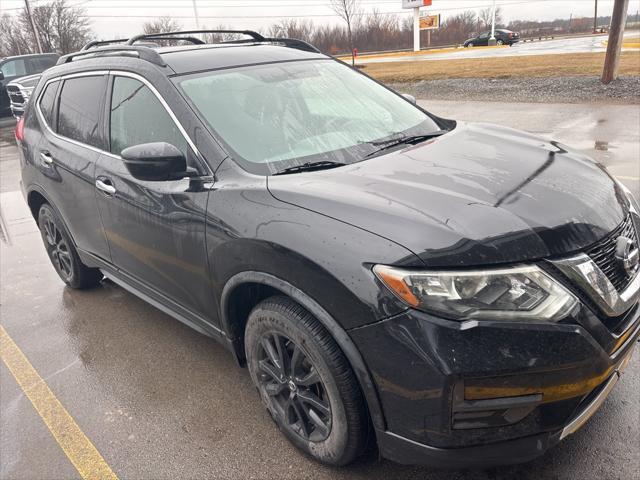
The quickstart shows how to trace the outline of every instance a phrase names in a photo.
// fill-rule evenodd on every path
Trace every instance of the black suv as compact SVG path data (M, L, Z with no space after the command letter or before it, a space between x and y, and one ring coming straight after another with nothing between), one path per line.
M579 428L601 404L625 367L640 333L640 276L638 272L638 205L627 190L591 159L561 144L511 129L487 124L466 124L438 118L363 74L297 40L265 38L251 31L247 40L205 45L191 31L172 34L191 44L156 48L143 45L171 34L137 36L120 45L94 46L61 58L57 66L45 72L17 129L24 192L53 264L63 281L73 288L95 287L106 277L197 330L222 342L248 370L268 411L290 442L320 461L340 466L349 462L374 444L382 456L399 462L461 467L519 462L534 458Z
M28 95L32 90L26 90L21 89L17 86L8 91L7 84L22 77L38 74L55 65L60 55L53 53L45 54L33 54L18 56L6 57L0 59L0 114L5 114L9 112L10 100L10 95L15 102L22 104L28 100ZM24 98L26 93L27 98Z
M520 40L520 36L519 33L503 29L496 29L494 35L496 41L496 45L505 45L512 46ZM491 31L487 31L465 41L463 45L465 47L484 46L488 46L491 35Z

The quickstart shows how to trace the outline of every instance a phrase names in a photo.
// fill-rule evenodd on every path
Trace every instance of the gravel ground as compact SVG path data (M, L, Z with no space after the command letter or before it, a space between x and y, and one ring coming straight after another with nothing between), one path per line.
M622 77L608 85L601 84L598 76L581 76L577 77L509 78L505 79L468 78L439 80L425 80L415 83L392 83L388 85L397 91L411 94L418 98L426 99L449 100L453 99L483 101L551 103L595 103L640 104L640 77L636 76Z

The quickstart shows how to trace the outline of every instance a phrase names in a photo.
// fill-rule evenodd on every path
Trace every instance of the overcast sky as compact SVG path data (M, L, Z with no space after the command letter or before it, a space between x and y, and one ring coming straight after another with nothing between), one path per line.
M200 18L200 25L214 26L222 23L230 27L239 29L264 28L286 17L307 18L319 23L338 22L329 6L330 0L195 0ZM67 0L67 4L82 6L90 18L92 28L98 38L112 38L127 37L140 31L143 23L157 16L172 16L186 28L195 28L193 0ZM516 19L547 20L570 17L593 16L594 0L497 0L503 11L505 21ZM445 16L467 9L482 9L491 5L493 0L433 0L433 5L425 10ZM377 9L381 12L389 12L410 15L410 10L401 10L401 0L358 0L365 13ZM24 0L0 0L0 11L15 14L24 6ZM611 15L614 0L598 0L599 15ZM640 9L640 0L630 0L629 13L633 14ZM31 0L32 5L45 4L48 0Z

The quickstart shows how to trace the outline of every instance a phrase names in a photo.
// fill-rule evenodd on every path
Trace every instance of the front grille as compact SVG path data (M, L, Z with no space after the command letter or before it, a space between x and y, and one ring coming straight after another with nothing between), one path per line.
M12 102L18 104L23 104L25 100L23 96L18 87L12 86L7 86L7 92Z
M593 260L608 278L614 287L619 291L623 291L632 280L632 276L628 274L615 258L616 243L619 236L625 236L632 240L638 245L637 236L632 218L629 214L624 221L604 238L587 249L585 253Z

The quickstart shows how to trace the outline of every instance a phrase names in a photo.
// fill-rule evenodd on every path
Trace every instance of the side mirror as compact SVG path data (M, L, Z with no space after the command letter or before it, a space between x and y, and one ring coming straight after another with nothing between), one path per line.
M190 175L187 171L186 160L184 154L173 145L165 142L155 142L132 146L122 150L121 156L126 167L134 178L145 181L162 181L179 179Z
M416 98L413 96L405 93L400 95L403 97L411 103L415 105L417 104Z

